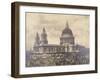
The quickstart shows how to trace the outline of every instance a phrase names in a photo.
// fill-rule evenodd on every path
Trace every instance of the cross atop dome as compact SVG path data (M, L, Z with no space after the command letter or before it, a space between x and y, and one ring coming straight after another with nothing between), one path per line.
M69 25L67 20L66 23L66 27L69 28Z

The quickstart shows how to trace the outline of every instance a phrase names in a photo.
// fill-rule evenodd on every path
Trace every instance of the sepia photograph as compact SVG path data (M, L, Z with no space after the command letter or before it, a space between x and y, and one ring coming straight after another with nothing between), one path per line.
M97 73L97 23L97 7L95 6L87 6L73 5L55 4L37 3L19 2L15 2L13 3L12 4L12 25L11 29L12 33L11 32L12 38L12 43L11 68L11 76L14 77L18 78L27 77L35 77L46 76L65 75L80 74L93 73Z
M30 67L45 66L52 66L69 65L76 65L89 64L89 16L87 15L81 15L59 14L41 13L34 13L26 12L25 15L26 26L25 29L26 33L25 37L26 53L26 67Z

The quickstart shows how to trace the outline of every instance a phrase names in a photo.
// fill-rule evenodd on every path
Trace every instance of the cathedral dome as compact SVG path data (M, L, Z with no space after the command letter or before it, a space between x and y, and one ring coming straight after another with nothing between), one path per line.
M73 36L72 30L70 29L68 24L67 22L66 27L62 32L62 36L63 35Z
M73 45L74 43L74 37L72 31L69 27L68 23L67 23L65 28L62 32L60 39L60 44L63 45L68 45L66 46L70 45Z
M65 34L69 35L73 35L73 34L70 28L67 27L62 31L62 35Z

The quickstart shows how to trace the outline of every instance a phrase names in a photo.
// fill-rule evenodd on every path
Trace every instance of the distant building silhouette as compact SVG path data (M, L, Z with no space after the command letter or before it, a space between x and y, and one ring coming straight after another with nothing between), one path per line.
M41 34L41 36L40 38L38 32L36 35L35 42L33 48L33 53L59 53L63 52L67 53L65 52L75 53L79 52L79 51L75 44L75 39L72 31L69 27L68 23L67 21L65 29L63 30L60 38L60 44L59 45L55 44L48 44L47 35L45 28L43 28L43 30Z

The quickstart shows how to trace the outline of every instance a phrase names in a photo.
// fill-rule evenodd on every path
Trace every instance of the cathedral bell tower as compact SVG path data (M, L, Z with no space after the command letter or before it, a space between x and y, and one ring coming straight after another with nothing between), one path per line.
M34 46L39 46L40 44L40 38L37 32L36 34Z
M41 35L41 45L48 44L47 35L46 30L45 32L45 28L43 28L43 31Z
M40 44L40 38L38 34L39 33L36 33L35 42L34 41L33 51L35 52L39 52L39 48L37 48Z

